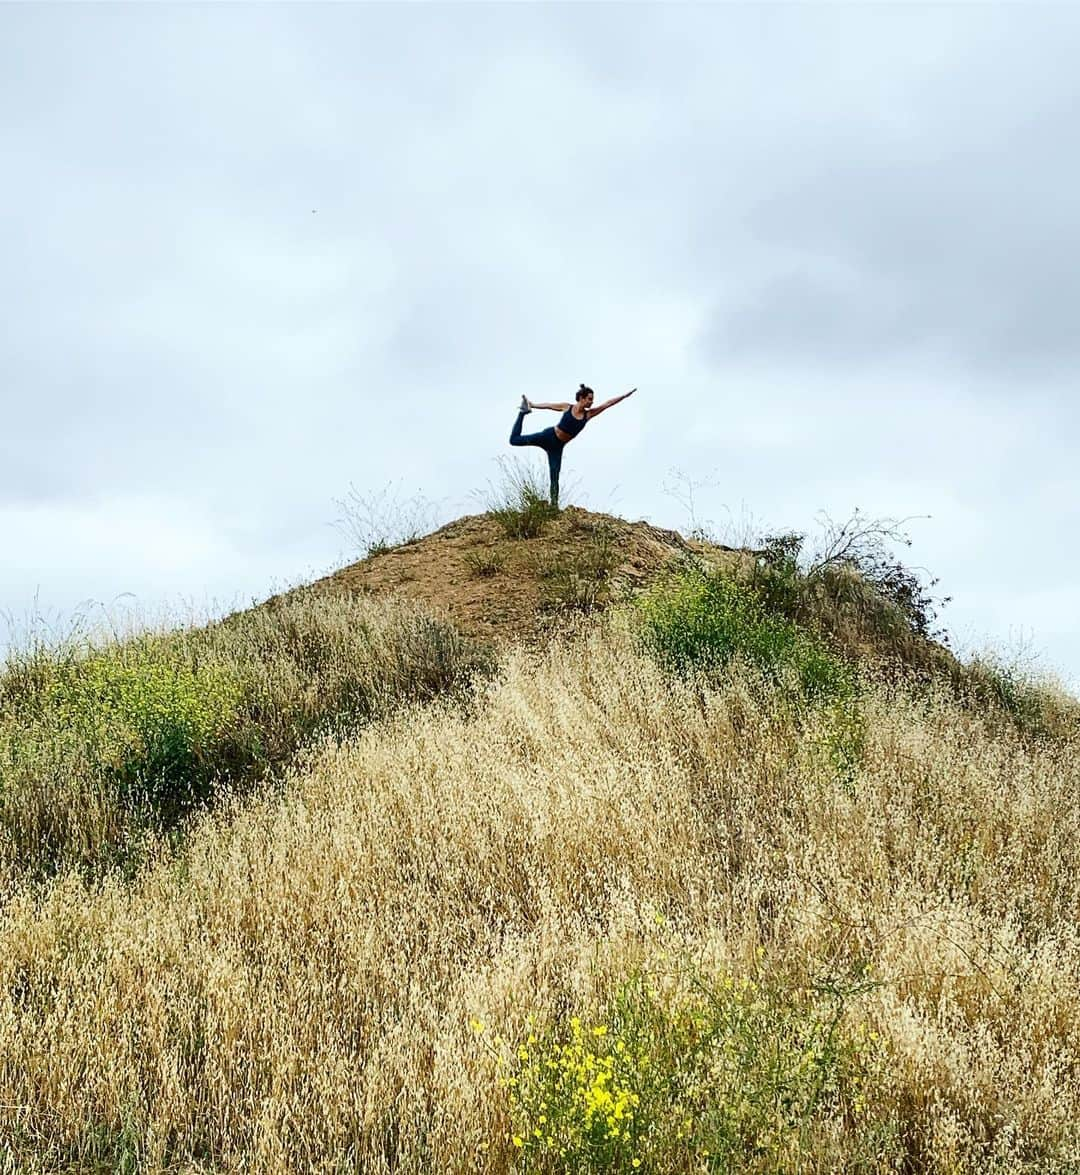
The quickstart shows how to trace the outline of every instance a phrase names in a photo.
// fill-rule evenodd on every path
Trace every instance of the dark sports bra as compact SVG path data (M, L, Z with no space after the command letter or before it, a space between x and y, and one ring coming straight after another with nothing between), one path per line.
M581 419L574 416L572 410L568 409L563 415L559 421L558 428L570 435L571 439L576 436L581 432L588 420L587 416Z

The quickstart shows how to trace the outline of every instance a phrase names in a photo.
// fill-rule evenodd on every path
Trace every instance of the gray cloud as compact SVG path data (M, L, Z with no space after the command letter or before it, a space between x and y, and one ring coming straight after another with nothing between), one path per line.
M804 525L817 508L939 513L965 542L927 532L927 558L989 628L1023 595L1017 571L1035 559L1056 583L1075 581L1077 561L1058 536L1075 521L1073 378L1080 245L1074 136L1080 13L1047 6L653 6L0 6L0 144L11 181L0 196L0 523L20 552L0 573L0 609L18 610L40 584L70 598L109 598L126 585L166 594L231 583L243 595L337 556L333 497L397 479L466 510L502 455L516 397L559 398L585 379L606 394L637 383L643 393L576 444L568 470L596 506L673 518L659 488L668 467L722 471L711 512L742 502L777 525ZM1059 596L1039 597L1040 623L1062 648L1076 648ZM1005 533L1033 553L1002 568L989 536Z
M995 376L1061 378L1079 355L1080 227L1074 211L1080 176L1075 154L1065 149L1080 105L1080 83L1064 63L1080 46L1080 19L1074 11L1041 8L1032 20L1014 10L981 9L979 26L965 22L972 42L920 69L893 58L888 72L909 84L883 108L850 88L851 109L843 117L826 95L825 107L836 119L836 136L822 136L820 117L791 134L766 183L759 170L754 189L735 196L740 245L733 248L730 233L700 232L702 256L719 269L735 255L703 328L700 345L711 361L746 355L863 363L926 358L943 367L967 367ZM918 26L941 26L938 9L905 22L906 41Z

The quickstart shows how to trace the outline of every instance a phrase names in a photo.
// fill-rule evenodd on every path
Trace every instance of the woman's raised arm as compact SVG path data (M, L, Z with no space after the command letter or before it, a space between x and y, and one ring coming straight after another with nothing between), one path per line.
M613 398L596 407L589 410L587 418L591 419L612 406L617 404L632 395L638 389L634 388L628 392Z
M538 409L547 409L557 411L564 412L572 406L568 403L541 403L528 401L530 408Z

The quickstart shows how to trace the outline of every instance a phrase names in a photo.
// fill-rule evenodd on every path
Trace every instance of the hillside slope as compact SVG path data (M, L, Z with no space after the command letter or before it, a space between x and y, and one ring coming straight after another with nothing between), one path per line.
M789 684L737 671L703 687L669 674L616 626L602 625L539 652L514 648L466 707L447 700L404 709L305 755L281 785L206 815L177 846L131 876L90 885L74 870L40 892L17 892L0 911L0 1170L58 1172L433 1172L455 1175L693 1175L723 1171L745 1175L967 1175L1076 1171L1080 1157L1080 1050L1076 1036L1080 941L1080 760L1073 745L1033 745L940 694L878 684L846 704L794 702Z
M918 608L857 559L804 573L782 536L761 551L731 550L581 510L567 510L533 539L508 539L493 517L467 518L205 628L152 633L105 647L31 650L0 676L0 1172L446 1172L450 1175L694 1175L722 1171L752 1175L964 1175L1080 1171L1080 938L1080 723L1075 706L1011 677L960 665L928 636ZM605 619L598 610L643 587L636 604Z

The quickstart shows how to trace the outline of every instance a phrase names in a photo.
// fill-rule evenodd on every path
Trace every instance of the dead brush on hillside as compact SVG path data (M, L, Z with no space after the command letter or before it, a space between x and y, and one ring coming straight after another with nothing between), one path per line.
M936 625L939 609L948 603L948 597L937 599L930 593L938 581L927 578L923 571L905 566L891 552L892 545L910 546L911 540L903 528L906 520L867 518L857 510L840 524L821 515L821 532L812 554L805 553L806 535L793 531L765 537L743 575L747 584L769 610L824 633L849 656L875 656L911 667L919 663L929 670L941 670L947 658L942 656L946 633Z
M981 656L958 666L949 674L957 696L971 707L985 713L999 715L1025 737L1054 744L1080 741L1080 701L1054 680L1041 678L1031 670L1012 664L1001 658Z
M940 611L950 600L932 595L938 581L920 569L907 567L890 552L890 544L911 545L901 520L866 518L857 511L839 525L826 518L816 552L801 564L805 536L794 532L772 536L757 550L755 561L742 578L768 608L824 635L848 658L877 660L883 670L932 681L936 679L950 682L957 698L983 713L996 715L1027 737L1056 740L1080 737L1080 702L1023 671L986 658L962 662L949 651L947 633L937 624Z
M439 505L429 500L422 494L406 495L400 483L391 483L379 490L363 491L351 484L345 497L334 502L341 514L334 524L363 558L374 557L405 543L414 541L435 528L440 511Z
M462 560L467 569L475 576L479 578L491 578L499 574L504 570L507 560L505 552L490 547L468 551L462 556Z
M573 542L545 552L535 560L535 573L542 584L541 607L551 611L564 610L590 612L609 602L611 594L611 577L619 561L614 529L606 523L589 524L572 527Z

